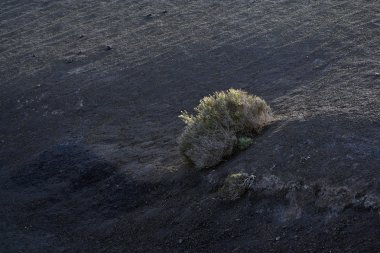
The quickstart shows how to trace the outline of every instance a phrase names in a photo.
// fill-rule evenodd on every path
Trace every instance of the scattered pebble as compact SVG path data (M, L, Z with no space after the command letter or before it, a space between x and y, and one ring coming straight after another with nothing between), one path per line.
M62 110L56 109L58 110L54 110L50 113L53 115L60 115L64 113Z
M302 161L306 161L310 159L312 157L309 155L305 156L304 156L299 159Z
M275 238L276 241L279 241L280 239L279 235L278 237Z
M112 47L109 45L106 46L106 51L108 51L112 50Z
M145 16L145 17L146 20L150 20L154 17L156 17L160 15L161 14L166 14L167 12L167 10L165 10L163 11L154 13L150 13Z

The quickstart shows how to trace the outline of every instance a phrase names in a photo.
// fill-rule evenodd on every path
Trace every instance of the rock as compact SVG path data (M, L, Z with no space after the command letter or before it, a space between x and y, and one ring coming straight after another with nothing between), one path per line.
M112 47L109 45L108 44L105 48L107 52L108 51L112 50Z
M345 207L349 206L352 202L353 197L354 195L351 190L347 187L323 187L320 192L319 191L318 197L315 202L316 206L320 208L328 208L334 211L338 212L343 211Z
M365 208L370 209L376 209L377 207L377 202L375 198L374 198L369 197L365 199L363 205Z
M318 59L318 58L314 60L313 63L313 64L315 68L319 68L323 66L325 63L325 61L321 59Z

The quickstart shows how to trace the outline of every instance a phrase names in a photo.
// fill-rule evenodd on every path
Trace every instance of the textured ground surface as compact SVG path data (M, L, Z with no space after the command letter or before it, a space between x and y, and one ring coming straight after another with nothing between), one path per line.
M289 0L181 1L21 0L2 0L0 6L0 252L380 252L380 164L380 2L360 0L293 1ZM211 170L199 174L183 163L177 151L176 139L183 126L176 116L184 109L190 111L204 95L231 87L243 89L264 98L273 109L279 120L254 141L253 146ZM268 179L268 193L250 191L241 200L231 203L218 200L217 190L228 173L242 171ZM271 192L271 180L291 186L280 192Z

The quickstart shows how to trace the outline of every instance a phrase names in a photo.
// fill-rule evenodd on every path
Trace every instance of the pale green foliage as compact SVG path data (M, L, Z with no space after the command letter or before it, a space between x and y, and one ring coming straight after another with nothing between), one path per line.
M229 89L228 91L217 92L210 96L204 97L195 109L196 115L191 115L184 111L179 117L187 124L183 133L179 138L179 144L181 153L195 165L199 169L216 165L224 158L232 154L238 143L238 135L249 135L255 133L259 133L263 127L269 123L272 119L270 107L260 98L249 94L243 91L234 89Z
M240 137L238 140L238 146L239 150L244 150L248 148L253 142L252 138L246 137Z
M244 133L244 132L251 133L252 131L259 132L268 120L269 115L271 111L264 100L256 96L250 95L243 91L234 89L230 89L226 92L216 92L211 96L204 97L200 102L200 103L195 109L196 115L189 115L186 111L181 113L180 118L189 126L196 124L200 124L209 129L222 127L231 130L235 132Z

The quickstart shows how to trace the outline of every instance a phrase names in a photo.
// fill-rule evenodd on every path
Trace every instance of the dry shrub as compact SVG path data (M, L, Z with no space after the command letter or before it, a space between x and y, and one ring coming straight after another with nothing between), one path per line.
M219 190L218 192L221 197L225 200L234 200L238 199L242 196L243 196L245 192L251 188L255 180L255 176L253 175L249 175L246 173L234 173L236 174L231 174L227 176L222 186Z
M195 109L196 115L191 115L183 111L180 117L187 125L185 129L178 140L181 154L199 169L215 166L224 158L232 154L238 148L238 139L244 136L251 136L260 132L272 119L272 115L270 107L266 104L264 100L256 96L250 95L242 90L230 89L226 91L217 92L210 96L204 97Z

